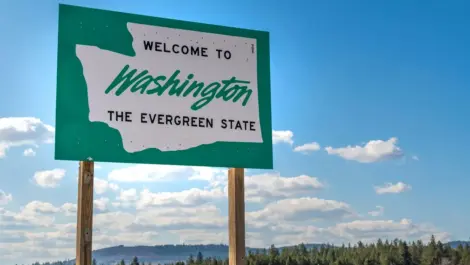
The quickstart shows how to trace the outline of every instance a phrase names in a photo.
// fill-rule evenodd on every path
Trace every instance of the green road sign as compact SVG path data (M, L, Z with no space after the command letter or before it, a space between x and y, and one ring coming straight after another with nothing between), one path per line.
M253 168L271 169L273 165L270 88L269 32L241 29L86 8L60 4L59 10L59 27L56 118L55 158L59 160L88 160L110 162Z

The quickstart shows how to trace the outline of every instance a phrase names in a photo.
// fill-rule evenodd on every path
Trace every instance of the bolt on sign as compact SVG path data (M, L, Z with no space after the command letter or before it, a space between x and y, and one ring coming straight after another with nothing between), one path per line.
M55 158L59 160L69 160L205 166L271 169L273 165L270 84L269 33L265 32L122 13L60 4L59 17Z

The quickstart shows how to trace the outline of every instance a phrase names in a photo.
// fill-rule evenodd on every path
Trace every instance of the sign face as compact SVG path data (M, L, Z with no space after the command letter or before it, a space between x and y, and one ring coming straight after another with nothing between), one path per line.
M60 4L59 10L59 29L55 153L55 158L59 160L86 160L110 162L229 167L271 169L273 165L270 89L269 34L264 32L128 14Z

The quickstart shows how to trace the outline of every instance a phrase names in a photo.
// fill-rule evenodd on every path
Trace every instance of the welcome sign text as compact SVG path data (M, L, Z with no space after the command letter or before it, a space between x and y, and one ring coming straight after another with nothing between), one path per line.
M135 57L101 49L95 46L76 45L76 54L82 65L88 92L89 118L91 122L102 122L119 131L124 149L131 153L153 148L163 151L178 151L218 142L244 142L263 143L259 118L258 84L257 77L257 58L254 52L256 40L252 39L183 30L147 25L128 23L128 29L133 38L132 45L135 51Z

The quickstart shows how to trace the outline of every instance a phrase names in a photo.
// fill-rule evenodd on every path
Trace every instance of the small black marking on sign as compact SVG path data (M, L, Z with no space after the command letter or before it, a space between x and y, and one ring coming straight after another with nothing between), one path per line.
M254 52L254 44L251 44L252 55Z

